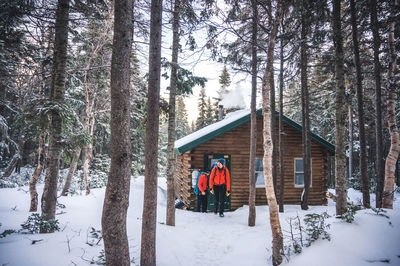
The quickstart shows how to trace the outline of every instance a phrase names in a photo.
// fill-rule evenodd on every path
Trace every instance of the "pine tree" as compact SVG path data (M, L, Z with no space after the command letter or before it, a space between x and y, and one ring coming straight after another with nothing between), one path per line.
M196 130L198 130L206 126L207 124L206 119L207 121L207 116L206 118L207 112L207 108L206 95L205 88L202 88L200 92L199 98L198 101L198 116L196 122Z
M41 202L42 216L44 220L51 220L55 219L57 192L57 187L59 172L59 164L61 152L62 132L62 126L63 120L60 112L53 112L51 118L50 129L49 152L46 170L45 183ZM68 32L69 4L70 4L69 0L59 0L57 5L55 31L54 58L53 72L51 90L51 99L56 107L61 107L64 103L64 99L67 56Z
M221 85L220 89L218 93L218 95L221 99L228 91L228 87L230 86L231 82L230 74L229 73L225 64L224 67L220 76L219 77L219 84Z
M150 43L149 52L149 72L148 91L147 114L146 137L145 171L144 192L142 223L141 250L141 265L156 266L156 240L157 208L157 178L158 166L157 168L158 155L159 112L160 87L161 59L161 49L162 5L162 0L151 0L151 7Z
M251 115L250 138L250 144L249 167L249 207L248 226L255 226L256 216L256 212L255 203L256 199L255 172L256 147L257 139L256 97L257 95L257 74L258 70L257 57L257 46L258 18L258 6L256 0L252 0L252 41L251 45L252 53L252 80L251 103Z
M335 63L336 85L336 115L335 130L336 128L335 137L335 155L336 193L337 197L336 208L336 214L339 215L343 214L346 210L347 200L346 175L346 165L345 142L345 123L346 119L345 100L344 74L343 51L343 40L341 26L341 0L333 0L333 13L332 20L333 38L335 49Z
M179 139L189 134L190 133L190 129L188 120L188 116L185 103L182 96L178 96L177 98L176 109L176 139Z
M107 265L130 265L129 248L126 229L127 212L129 201L130 182L132 162L131 153L130 118L130 90L132 42L133 4L133 0L122 0L115 2L114 13L114 31L112 49L111 78L111 118L110 122L111 136L111 163L108 178L103 207L102 220L102 231L103 235L106 261Z
M359 128L360 152L360 170L362 187L363 199L363 203L364 207L369 208L370 206L369 181L367 173L367 163L365 127L364 112L364 100L362 84L362 78L359 46L357 25L356 8L354 0L350 0L351 17L352 31L353 43L354 55L354 59L356 70L356 80L358 112L359 124L358 122Z
M206 111L205 120L206 120L205 124L208 125L212 124L216 122L214 115L215 114L215 110L214 106L211 101L211 99L212 98L208 97L206 107Z
M176 108L176 98L177 76L177 66L178 62L179 42L180 19L181 5L181 0L174 0L173 23L173 34L172 55L171 74L169 91L170 91L169 97L168 120L168 132L167 155L167 196L166 219L166 224L171 226L175 226L175 200L174 177L175 168L174 151L176 124L175 110Z

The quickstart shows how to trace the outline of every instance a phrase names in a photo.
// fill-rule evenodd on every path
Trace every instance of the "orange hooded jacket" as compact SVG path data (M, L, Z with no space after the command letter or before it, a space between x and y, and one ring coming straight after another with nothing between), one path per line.
M227 188L227 191L230 191L230 177L229 170L224 166L220 169L219 170L218 166L214 167L211 172L210 179L210 189L212 189L214 185L219 185L226 184ZM225 168L225 172L224 170Z
M198 183L198 187L201 192L204 192L206 190L207 186L207 175L203 173L204 174L200 174Z

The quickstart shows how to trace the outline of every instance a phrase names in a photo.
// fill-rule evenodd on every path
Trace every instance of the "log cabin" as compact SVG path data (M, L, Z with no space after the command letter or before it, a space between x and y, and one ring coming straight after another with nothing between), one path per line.
M250 142L250 110L240 110L229 114L225 119L203 128L176 141L174 148L176 159L176 167L174 177L176 197L193 209L196 205L196 196L193 191L198 171L209 172L213 164L220 158L224 158L231 177L231 195L226 199L225 210L233 210L248 204L249 196L249 164ZM284 167L284 204L300 204L304 185L302 150L302 126L284 115L283 120ZM328 176L330 172L330 157L334 155L334 146L316 134L311 133L311 185L309 193L309 205L327 205L326 193L328 188ZM261 108L257 112L257 143L255 168L256 190L256 205L267 205L262 163L263 153L263 118ZM279 160L277 158L278 164L274 166L278 169L276 190L277 200L280 191ZM208 211L213 210L213 196L208 192ZM279 116L276 112L277 126ZM276 131L278 137L278 127Z

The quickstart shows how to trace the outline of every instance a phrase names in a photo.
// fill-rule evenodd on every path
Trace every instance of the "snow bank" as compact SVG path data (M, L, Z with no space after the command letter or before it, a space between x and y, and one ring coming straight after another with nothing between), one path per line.
M271 233L269 223L268 206L257 206L256 226L251 228L247 226L248 214L248 205L233 212L227 212L224 218L209 213L205 214L188 211L176 210L176 227L165 226L166 183L164 178L159 178L157 221L157 265L197 265L271 265ZM285 213L279 215L283 231L287 237L289 228L288 219L298 215L302 218L309 213L321 213L326 211L331 217L325 221L331 225L329 230L332 240L317 240L310 248L304 248L300 255L292 255L289 262L285 260L283 265L322 265L326 266L349 265L353 266L368 265L388 265L379 260L389 260L391 265L400 265L400 252L398 247L400 234L400 216L398 200L395 201L395 209L387 212L389 219L377 215L371 210L359 210L352 225L335 218L335 205L330 201L328 206L311 206L308 211L301 211L299 206L285 205ZM57 213L66 212L57 215L62 231L51 234L40 234L32 235L14 234L0 239L0 265L87 265L97 260L103 247L102 240L97 246L89 232L91 227L101 230L101 216L105 189L93 189L89 196L80 195L59 198L59 202L65 205L66 209L58 209ZM18 229L29 215L29 195L27 186L20 189L0 189L0 232L9 229ZM137 266L140 261L140 244L143 203L144 177L132 179L127 223L130 254ZM349 190L350 200L356 201L361 195L359 191ZM32 246L32 240L42 240ZM39 186L39 195L41 195L43 187Z

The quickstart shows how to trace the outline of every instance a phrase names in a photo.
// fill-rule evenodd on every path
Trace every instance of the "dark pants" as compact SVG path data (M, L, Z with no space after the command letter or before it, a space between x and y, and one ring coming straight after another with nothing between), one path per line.
M225 206L226 186L224 185L215 185L213 186L214 192L214 212L215 214L218 210L221 215L223 213L224 207Z
M196 211L199 212L200 212L200 209L202 209L202 213L207 212L207 191L205 195L202 195L201 192L198 194L197 195L197 206Z

